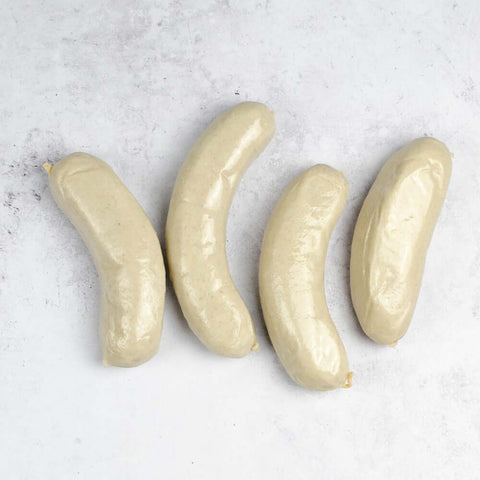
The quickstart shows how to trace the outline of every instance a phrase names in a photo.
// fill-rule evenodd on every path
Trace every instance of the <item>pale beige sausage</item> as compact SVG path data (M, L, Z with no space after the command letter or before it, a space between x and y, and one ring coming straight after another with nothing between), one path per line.
M105 364L126 367L136 366L150 359L158 350L162 329L165 291L165 270L159 241L150 221L137 201L109 166L99 159L84 153L73 153L52 166L46 164L45 168L49 171L50 188L55 201L77 229L92 255L100 279L101 291L100 336Z
M356 224L352 243L351 262L351 294L356 314L365 333L377 343L393 345L404 336L409 326L415 307L421 284L428 247L446 194L451 172L451 154L443 143L433 138L426 137L415 140L398 151L385 163L366 197Z
M212 352L231 357L242 357L252 349L258 348L252 319L231 278L227 262L225 246L225 233L228 213L235 190L243 174L250 164L264 149L274 134L275 126L273 114L263 103L246 102L233 107L212 123L191 150L178 175L170 203L166 229L167 256L170 276L183 313L190 327L197 336Z
M281 196L269 220L264 236L260 260L259 283L262 308L269 335L281 362L290 376L297 383L312 390L327 390L350 385L351 376L344 346L331 319L326 302L324 287L324 270L327 247L333 229L344 208L348 192L348 185L342 173L326 165L316 165L295 178Z

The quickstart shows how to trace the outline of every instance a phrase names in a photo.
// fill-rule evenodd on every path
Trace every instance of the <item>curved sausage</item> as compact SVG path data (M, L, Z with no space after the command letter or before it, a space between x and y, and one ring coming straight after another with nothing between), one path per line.
M228 267L225 246L225 233L228 213L235 190L243 174L250 164L264 149L274 134L275 126L273 114L263 103L246 102L233 107L212 123L196 143L184 163L177 178L169 207L166 230L167 256L171 280L183 313L190 327L200 340L213 352L230 357L241 357L258 348L252 319L232 280Z
M48 164L43 165L49 173L50 189L56 202L77 229L92 255L99 275L101 287L100 337L102 345L104 364L125 367L136 366L150 359L158 350L162 328L165 291L165 268L158 238L147 216L134 197L106 163L86 153L73 153L52 166Z
M324 289L324 270L327 247L333 229L346 203L349 186L342 173L326 165L317 165L307 170L291 182L282 195L269 220L264 236L260 260L259 281L262 308L269 335L281 362L292 379L298 384L313 390L328 390L351 385L351 375L344 346L332 321L327 307Z

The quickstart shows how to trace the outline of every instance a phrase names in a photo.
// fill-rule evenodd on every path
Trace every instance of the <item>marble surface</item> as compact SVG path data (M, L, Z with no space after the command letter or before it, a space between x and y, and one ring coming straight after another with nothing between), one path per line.
M480 11L475 0L338 1L238 0L210 1L103 0L0 0L0 196L0 479L47 479L311 479L477 479L480 465L480 250L479 243L480 205ZM238 361L209 354L188 329L169 285L167 293L164 331L159 355L135 370L102 367L97 327L99 302L98 279L89 254L72 226L53 203L41 164L82 149L109 162L142 204L163 241L168 201L178 169L197 136L218 113L244 99L262 101L274 109L278 126L276 138L245 176L234 199L228 225L228 255L233 276L254 318L261 351ZM269 342L260 313L256 277L262 235L269 213L284 187L299 171L321 161L342 170L350 183L349 201L329 246L326 274L327 300L355 372L353 389L316 394L297 387L287 378ZM396 348L380 347L363 336L352 311L348 286L349 251L355 218L365 195L381 165L395 149L422 134L441 138L455 154L450 190L429 251L422 289L410 331Z

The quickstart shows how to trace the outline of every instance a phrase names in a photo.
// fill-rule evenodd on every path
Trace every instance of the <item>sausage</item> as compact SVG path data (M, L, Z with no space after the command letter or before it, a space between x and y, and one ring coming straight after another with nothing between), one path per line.
M268 222L264 236L260 259L259 278L260 298L265 321L271 341L281 362L292 379L300 385L313 390L330 390L335 388L351 386L351 375L345 349L328 311L324 288L324 270L327 247L333 229L345 206L348 192L348 184L342 173L326 165L316 165L307 170L292 181L283 193Z
M102 347L104 364L125 367L136 366L148 360L157 352L162 331L165 291L165 268L158 238L147 216L137 201L109 166L101 160L85 153L73 153L52 166L48 164L43 165L49 173L49 181L51 192L57 204L77 229L92 255L99 275L101 288L100 336Z
M351 295L357 317L365 333L377 343L393 345L404 336L409 326L415 307L421 284L427 250L446 194L452 167L451 154L443 143L433 138L424 137L415 140L392 155L382 168L365 199L355 226L351 255Z
M170 278L183 313L191 329L207 348L218 354L231 357L241 357L258 348L252 319L232 280L228 267L225 246L225 234L228 213L235 190L243 174L250 164L264 149L273 136L275 128L273 113L263 104L252 102L244 102L230 109L213 122L195 144L184 163L177 178L170 203L166 227L166 247Z

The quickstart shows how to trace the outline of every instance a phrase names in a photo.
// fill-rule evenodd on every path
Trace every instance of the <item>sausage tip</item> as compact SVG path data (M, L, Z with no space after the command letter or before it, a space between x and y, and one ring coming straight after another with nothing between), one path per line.
M347 373L346 383L341 387L344 388L351 388L352 386L352 378L354 373L355 372L351 371Z

